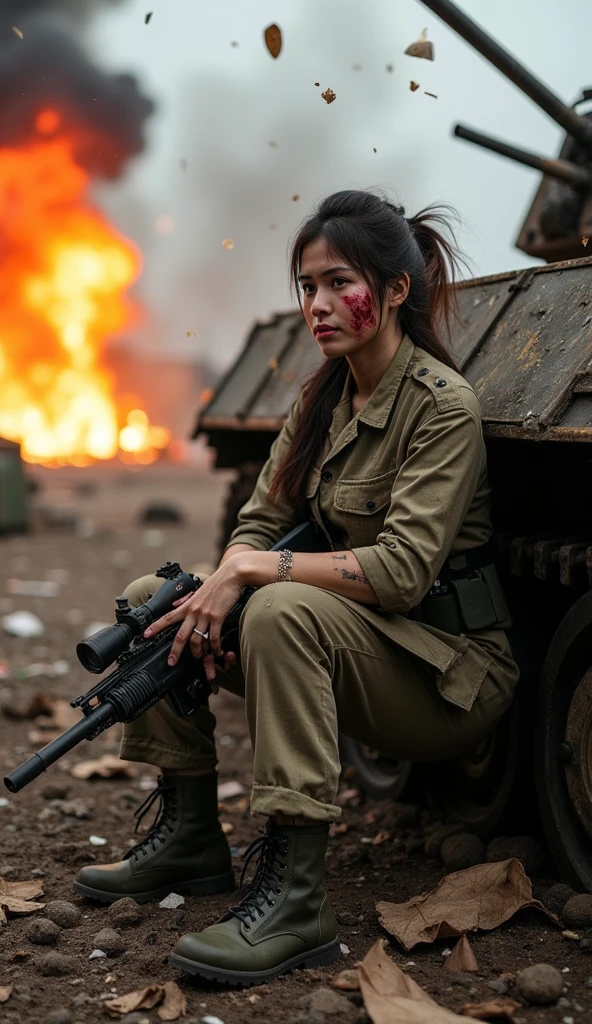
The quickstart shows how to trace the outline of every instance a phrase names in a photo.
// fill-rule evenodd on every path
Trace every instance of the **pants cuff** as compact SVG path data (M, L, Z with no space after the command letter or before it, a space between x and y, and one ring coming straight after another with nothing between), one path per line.
M121 745L120 752L120 759L145 763L166 769L192 769L215 770L217 766L217 759L215 755L201 754L194 750L171 747L154 740L124 740Z
M296 791L282 787L254 785L252 790L251 807L251 813L271 816L279 812L292 816L303 816L316 821L327 822L333 822L341 817L341 808L336 805L324 803Z

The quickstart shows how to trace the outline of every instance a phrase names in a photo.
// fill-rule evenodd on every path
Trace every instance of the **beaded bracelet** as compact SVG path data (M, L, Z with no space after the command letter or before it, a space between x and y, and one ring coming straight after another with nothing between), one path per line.
M282 549L279 553L278 578L278 582L292 581L289 573L292 567L293 561L293 553L287 549Z

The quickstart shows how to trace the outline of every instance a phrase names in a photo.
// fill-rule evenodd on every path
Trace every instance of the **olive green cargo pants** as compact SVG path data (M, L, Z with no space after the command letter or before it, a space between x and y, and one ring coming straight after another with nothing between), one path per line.
M254 753L252 813L300 815L320 821L335 821L342 812L335 802L340 771L338 730L396 760L437 760L455 756L482 738L511 703L511 693L486 676L473 707L468 712L445 701L436 689L435 670L371 628L366 621L336 595L313 586L293 582L270 584L253 593L241 618L239 664L217 678L221 687L245 697L247 722ZM124 729L121 758L153 764L165 769L214 769L217 762L214 735L215 717L205 705L187 718L180 718L164 699ZM130 584L125 592L132 606L145 602L164 581L154 576L146 576Z

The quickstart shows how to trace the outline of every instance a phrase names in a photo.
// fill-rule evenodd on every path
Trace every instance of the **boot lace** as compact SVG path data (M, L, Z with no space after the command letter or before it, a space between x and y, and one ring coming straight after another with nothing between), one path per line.
M247 869L254 856L259 855L256 871L251 885L238 905L228 910L223 920L227 920L232 916L238 918L248 931L252 923L264 916L263 906L273 907L275 903L272 896L281 894L280 884L285 880L282 872L287 869L288 840L285 835L265 833L254 840L243 854L244 863L239 884L242 886Z
M157 786L134 812L136 823L134 831L138 832L141 821L151 809L158 799L159 803L155 819L146 836L127 853L125 859L133 856L137 859L148 854L150 851L155 852L157 842L162 843L174 832L174 824L177 820L177 796L174 784L159 776Z

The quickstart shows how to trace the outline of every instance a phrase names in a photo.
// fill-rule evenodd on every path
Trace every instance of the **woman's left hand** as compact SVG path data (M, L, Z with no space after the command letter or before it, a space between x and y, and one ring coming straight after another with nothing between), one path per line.
M144 636L151 637L178 621L182 623L175 637L168 660L169 665L175 665L188 641L195 659L205 658L206 673L209 680L215 678L215 667L212 657L225 655L221 645L220 634L225 619L243 592L245 585L238 571L238 556L224 563L206 580L198 590L177 602L175 608L154 622L145 632ZM206 642L194 629L209 634ZM229 661L234 661L232 654Z

